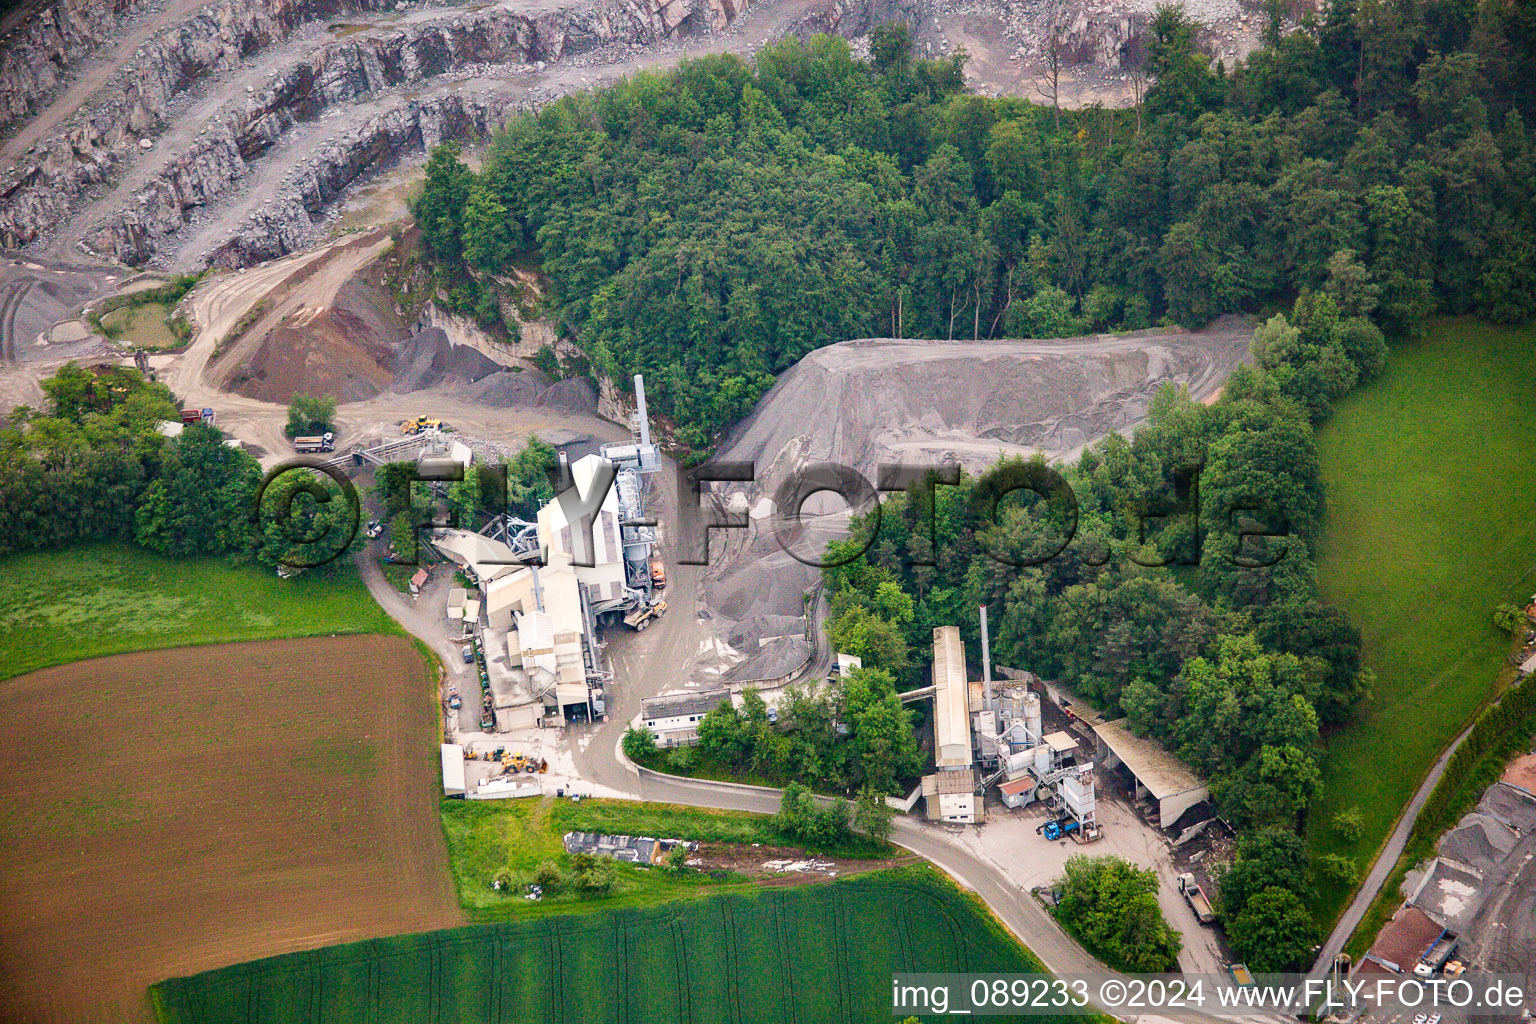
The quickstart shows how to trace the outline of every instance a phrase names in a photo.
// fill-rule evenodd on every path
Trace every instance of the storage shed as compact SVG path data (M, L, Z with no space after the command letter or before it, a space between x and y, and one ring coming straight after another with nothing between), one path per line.
M1208 787L1190 771L1186 765L1155 740L1134 735L1126 726L1126 718L1093 726L1099 742L1098 763L1112 769L1123 762L1135 780L1135 796L1139 799L1148 793L1159 805L1159 828L1171 828L1188 809L1208 798Z

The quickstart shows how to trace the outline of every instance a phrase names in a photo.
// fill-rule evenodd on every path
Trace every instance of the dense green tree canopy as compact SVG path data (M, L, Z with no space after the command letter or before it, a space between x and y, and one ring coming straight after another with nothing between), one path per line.
M1136 972L1159 972L1175 970L1182 941L1178 932L1166 923L1157 901L1158 880L1155 871L1138 868L1119 857L1074 855L1066 862L1056 913L1070 931L1092 952L1114 969Z
M451 144L434 151L414 210L450 305L495 316L496 274L521 255L535 259L550 276L558 325L616 382L645 371L655 405L695 447L746 412L776 375L815 347L859 336L928 337L1054 336L1172 321L1194 327L1226 312L1270 310L1307 291L1324 297L1341 325L1319 328L1304 309L1260 340L1277 385L1313 415L1380 366L1381 345L1359 325L1369 316L1390 334L1412 331L1435 309L1521 320L1536 313L1531 117L1532 31L1527 5L1483 0L1437 5L1384 0L1339 0L1227 70L1196 48L1196 26L1174 5L1159 7L1148 32L1145 69L1156 81L1135 111L1058 111L1018 99L966 95L960 60L918 60L904 25L880 29L864 62L839 38L783 39L752 57L706 56L517 116L495 140L479 174L466 170Z

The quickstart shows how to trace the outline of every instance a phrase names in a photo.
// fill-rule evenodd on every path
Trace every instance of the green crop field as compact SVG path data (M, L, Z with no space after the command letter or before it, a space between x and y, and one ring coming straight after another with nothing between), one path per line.
M0 559L0 679L85 658L135 651L238 641L366 632L398 634L402 631L373 600L350 564L281 581L272 570L252 565L232 567L220 559L170 559L124 545L87 545L59 551L35 552Z
M301 1021L425 1024L556 1021L577 1023L818 1024L889 1021L892 972L1033 971L1040 968L975 902L930 868L883 872L847 881L675 902L649 908L483 925L346 945L282 956L164 982L155 989L156 1002L167 1024L258 1024Z
M1322 798L1312 813L1309 840L1314 852L1352 855L1364 870L1434 761L1490 697L1510 639L1492 626L1491 613L1499 602L1530 599L1536 576L1536 331L1457 321L1437 324L1426 338L1396 347L1382 378L1343 401L1318 434L1328 501L1326 531L1318 550L1319 580L1326 599L1344 609L1363 632L1366 664L1377 674L1375 694L1356 721L1328 739ZM1327 826L1333 813L1358 806L1366 826L1358 843L1344 844ZM1349 892L1324 885L1319 917L1335 920Z

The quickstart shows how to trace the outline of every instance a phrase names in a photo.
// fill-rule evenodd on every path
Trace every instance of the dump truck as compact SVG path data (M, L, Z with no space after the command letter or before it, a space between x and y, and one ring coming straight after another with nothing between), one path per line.
M650 566L650 577L653 588L658 589L664 589L667 584L665 570L662 560L658 557L651 559Z
M650 604L640 606L626 615L623 620L624 624L637 631L642 631L666 611L668 604L664 601L657 601Z
M1216 919L1210 902L1192 874L1185 873L1178 876L1178 888L1193 911L1198 921L1202 924L1210 924Z
M295 451L301 453L313 453L328 452L334 450L334 434L329 432L319 435L312 435L295 437L293 442Z
M1076 818L1064 818L1049 822L1041 829L1046 840L1054 840L1071 835L1081 829L1081 824Z
M1436 940L1425 954L1413 968L1414 975L1420 977L1431 977L1445 966L1459 946L1459 937L1446 929Z
M215 417L213 408L205 408L197 409L181 409L180 420L185 426L201 422L213 425Z
M422 415L410 420L406 420L401 423L401 435L415 435L425 430L438 429L442 426L441 420Z

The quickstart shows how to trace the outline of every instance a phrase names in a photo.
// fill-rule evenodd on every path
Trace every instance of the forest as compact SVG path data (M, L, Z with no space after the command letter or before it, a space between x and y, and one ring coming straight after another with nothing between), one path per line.
M479 174L468 171L451 145L436 150L413 208L447 302L495 321L507 263L531 258L552 280L546 311L600 372L621 383L644 371L654 403L696 451L748 411L777 374L818 346L857 337L1051 337L1176 323L1195 328L1226 312L1274 313L1307 292L1328 294L1345 317L1368 317L1390 337L1416 332L1429 314L1473 312L1506 323L1536 316L1531 116L1536 54L1536 15L1530 5L1491 0L1338 0L1289 33L1271 24L1267 45L1228 69L1198 50L1195 27L1176 5L1159 8L1148 32L1144 71L1153 83L1135 109L1069 109L965 93L962 57L918 60L904 25L880 27L863 61L839 38L785 39L747 59L702 57L515 117L491 143ZM1346 370L1336 359L1313 370L1337 389Z

